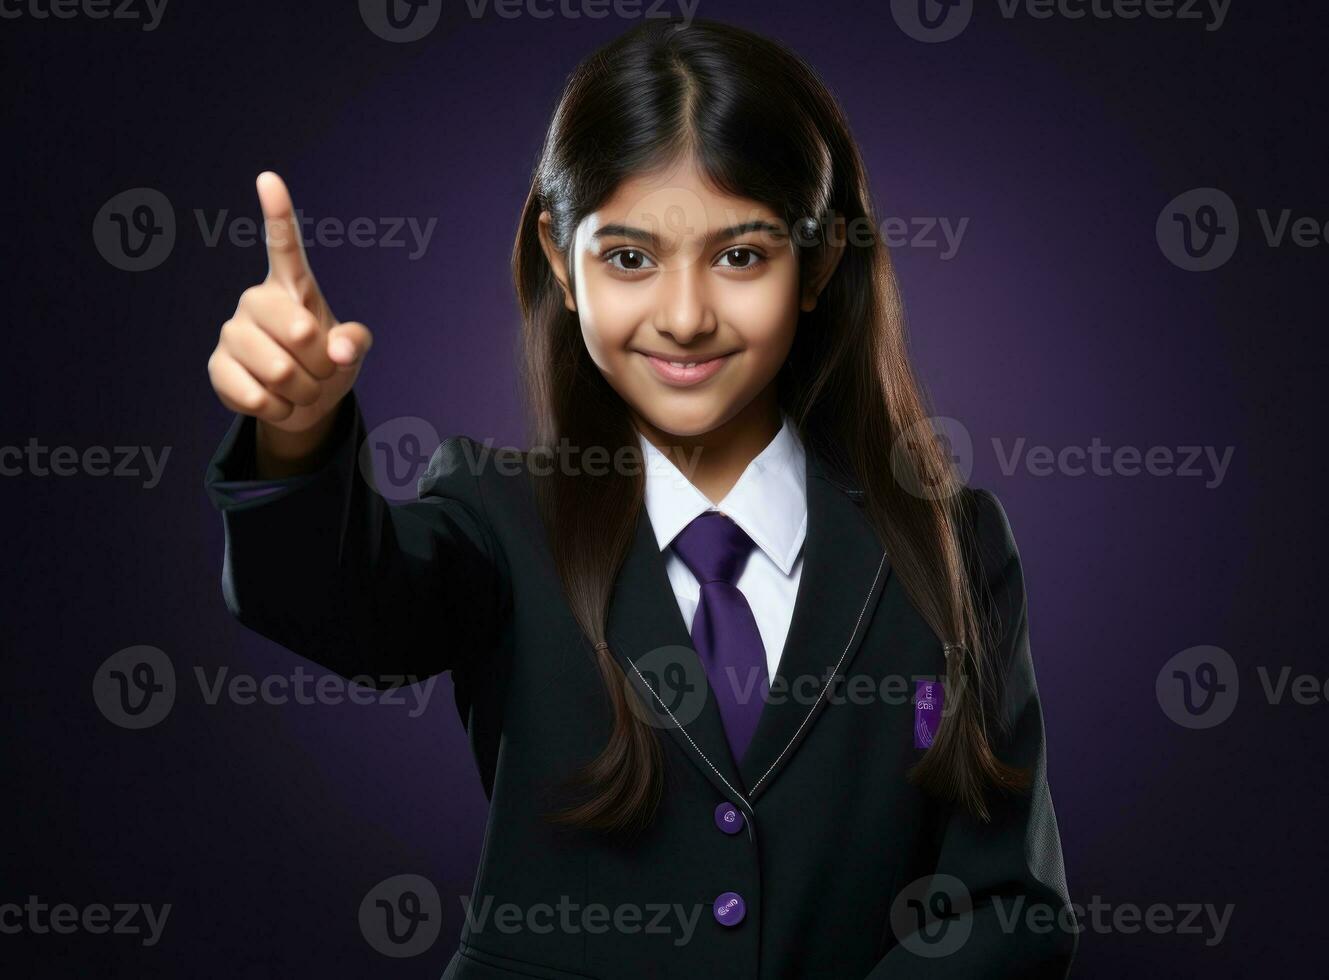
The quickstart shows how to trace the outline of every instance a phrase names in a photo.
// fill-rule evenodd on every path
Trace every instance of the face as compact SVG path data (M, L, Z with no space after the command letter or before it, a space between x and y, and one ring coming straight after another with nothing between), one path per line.
M576 294L568 290L567 266L548 235L548 213L541 215L541 235L549 261L564 290L565 306L578 314L584 341L594 363L629 407L638 428L650 437L662 433L682 438L710 433L756 412L779 424L773 382L792 345L800 309L812 310L824 275L800 295L798 256L784 221L763 204L717 192L707 184L692 161L686 161L663 172L624 181L610 200L579 224L569 254Z

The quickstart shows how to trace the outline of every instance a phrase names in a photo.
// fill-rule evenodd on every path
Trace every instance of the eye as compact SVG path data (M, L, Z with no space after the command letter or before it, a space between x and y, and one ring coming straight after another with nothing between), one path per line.
M642 251L630 248L625 248L609 253L604 259L611 267L619 271L628 272L641 271L649 266L640 263L649 263L652 261ZM624 258L624 265L617 262L620 258Z
M752 248L739 246L727 249L721 256L731 260L730 264L722 267L741 269L752 269L765 261L765 257Z

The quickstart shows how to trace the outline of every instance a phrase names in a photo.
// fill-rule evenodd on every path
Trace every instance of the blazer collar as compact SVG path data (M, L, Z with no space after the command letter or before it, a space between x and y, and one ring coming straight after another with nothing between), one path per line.
M816 450L806 445L807 524L803 567L789 631L772 688L774 696L764 705L757 728L742 760L732 759L717 706L672 591L657 536L644 506L639 513L635 538L617 578L608 613L607 633L611 652L623 670L631 689L629 701L647 722L668 732L687 756L724 797L744 807L751 817L753 803L774 781L810 733L828 703L825 694L829 681L845 673L860 645L890 571L890 563L862 509L862 490L834 475Z

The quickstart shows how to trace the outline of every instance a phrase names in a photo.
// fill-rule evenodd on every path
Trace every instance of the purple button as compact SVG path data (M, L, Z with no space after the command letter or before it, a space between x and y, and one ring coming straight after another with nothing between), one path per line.
M724 892L716 899L713 905L713 912L716 919L720 924L729 927L737 926L743 919L745 915L745 905L741 896L734 892Z
M741 812L730 802L724 801L715 808L715 821L720 830L728 834L738 834L744 827L744 818Z

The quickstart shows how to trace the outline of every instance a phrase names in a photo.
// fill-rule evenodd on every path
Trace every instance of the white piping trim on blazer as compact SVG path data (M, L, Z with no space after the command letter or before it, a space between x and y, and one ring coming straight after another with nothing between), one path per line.
M634 671L646 686L682 733L696 752L701 757L724 784L743 804L749 816L745 822L750 841L756 843L752 828L752 821L755 815L751 803L728 782L723 775L695 743L686 729L677 719L655 690L646 680L631 657L624 654L632 665Z
M753 793L764 782L797 739L815 711L818 704L830 686L830 677L813 704L789 742L772 763L768 769L754 784L752 788ZM887 555L884 551L871 588L865 599L854 628L839 659L833 672L832 677L838 674L860 625L871 595L875 589L885 563Z
M659 695L641 673L633 659L625 654L634 671L698 754L731 792L743 805L748 814L746 825L750 840L754 840L752 827L755 811L749 800L735 789L698 746ZM888 554L884 551L871 586L866 596L853 630L831 676L838 673L861 623L870 598L880 578ZM829 687L829 678L799 727L768 769L753 786L754 791L770 774L797 739ZM603 641L596 647L609 645Z

